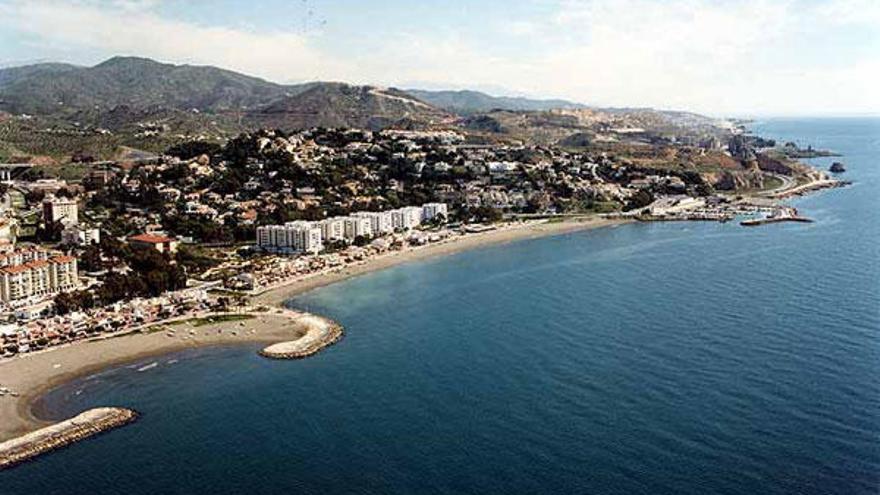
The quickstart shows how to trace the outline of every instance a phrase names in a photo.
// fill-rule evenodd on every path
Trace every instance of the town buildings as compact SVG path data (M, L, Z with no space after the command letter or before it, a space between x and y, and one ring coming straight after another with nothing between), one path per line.
M17 304L34 301L39 298L76 288L78 283L77 261L75 257L56 255L40 249L27 249L7 254L0 258L0 301L9 304Z
M48 224L59 222L65 225L76 225L78 222L78 208L76 200L71 198L58 197L50 195L43 200L43 215L44 221Z
M100 241L100 229L92 227L87 227L80 225L71 225L62 230L62 243L67 245L80 246L86 246L99 243Z
M448 219L448 211L446 203L428 203L423 205L422 210L422 221L431 221L435 219L438 215L442 215L443 219Z
M287 253L316 253L323 250L322 228L319 224L303 221L297 221L279 225L262 226L257 228L257 244L263 249L274 252Z
M441 214L445 217L448 208L445 203L429 203L419 207L405 207L395 210L379 212L357 212L345 217L335 217L316 222L299 221L287 223L283 225L270 225L258 227L256 233L256 245L264 251L279 253L317 253L323 251L325 243L342 241L350 244L359 239L369 239L393 233L395 230L404 231L410 230L421 224L423 219L431 220Z
M336 241L341 241L345 238L344 223L344 217L332 217L324 220L320 222L320 227L322 231L322 239L327 242Z
M179 242L175 239L166 236L154 234L139 234L128 238L128 242L131 247L137 249L153 249L161 253L175 254L177 250Z
M353 217L366 218L370 220L372 233L374 235L383 235L391 233L394 231L393 220L393 213L389 211L382 212L357 212L352 214Z
M344 226L344 238L347 240L352 241L359 237L369 237L373 235L372 226L372 222L370 218L351 215L353 216L343 218Z
M392 222L395 229L410 230L420 225L421 223L423 213L423 209L419 207L404 207L393 211L392 212Z

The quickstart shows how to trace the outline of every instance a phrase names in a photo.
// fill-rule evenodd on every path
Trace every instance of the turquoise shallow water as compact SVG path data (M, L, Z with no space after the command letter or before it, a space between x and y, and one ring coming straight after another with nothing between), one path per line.
M854 186L805 197L794 202L817 223L744 228L734 224L682 223L635 225L513 243L397 267L317 290L291 301L291 305L331 316L346 325L347 338L314 358L293 363L259 359L253 346L206 349L164 357L150 371L120 368L59 388L44 403L61 417L94 405L117 404L135 407L145 414L139 422L0 474L0 494L185 493L324 493L873 494L880 491L880 221L876 218L880 201L880 119L770 121L757 126L763 134L842 151Z

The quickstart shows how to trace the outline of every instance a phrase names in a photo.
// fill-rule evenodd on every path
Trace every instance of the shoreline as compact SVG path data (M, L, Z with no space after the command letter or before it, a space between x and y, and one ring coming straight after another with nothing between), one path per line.
M169 337L167 328L129 334L97 341L79 343L36 354L22 356L0 364L0 378L5 386L19 393L18 397L0 396L0 442L14 438L52 424L58 421L39 410L39 399L55 387L116 367L185 350L230 345L262 343L268 344L298 339L309 331L310 320L299 321L308 314L273 308L272 312L252 313L253 318L246 321L226 321L196 326L185 320L174 325L176 335Z
M315 275L297 279L264 289L251 296L252 302L255 306L263 305L276 306L283 304L286 300L306 292L365 274L407 263L432 258L437 258L475 249L512 242L626 224L637 222L631 219L592 217L587 216L557 222L525 223L480 233L470 234L462 238L456 238L403 251L390 252L369 260Z
M171 338L163 328L169 325L158 323L159 329L131 333L97 341L77 343L17 357L0 363L0 384L18 393L18 397L0 396L0 442L21 436L54 423L36 410L39 399L52 389L80 378L126 364L189 349L249 343L290 344L297 341L291 339L291 325L298 340L308 333L308 318L316 318L328 324L334 333L318 348L296 349L293 357L306 357L339 340L341 331L336 323L319 315L285 309L282 304L290 298L311 290L375 271L410 262L439 257L488 246L629 223L633 220L586 217L559 222L525 223L399 252L393 252L347 267L271 287L251 297L253 306L269 306L269 312L255 313L252 320L219 322L192 328L185 321L175 323L176 328L189 331Z

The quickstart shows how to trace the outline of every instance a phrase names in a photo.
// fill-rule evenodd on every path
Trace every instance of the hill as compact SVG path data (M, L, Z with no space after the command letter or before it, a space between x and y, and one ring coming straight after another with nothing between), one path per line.
M451 112L466 115L497 110L520 111L540 111L560 108L567 109L588 108L585 105L564 100L552 99L532 99L520 97L506 97L492 96L481 92L468 90L452 91L433 91L413 89L407 89L406 92L430 104Z
M114 57L92 67L53 63L0 69L0 152L7 156L48 155L62 161L77 153L103 157L121 145L158 152L169 144L194 139L223 141L239 133L260 128L279 128L285 130L315 127L349 127L375 130L390 127L420 129L432 127L455 128L478 140L504 140L535 144L562 143L576 148L592 142L625 141L648 143L686 139L696 144L713 135L724 138L715 121L695 114L644 109L599 109L563 100L544 100L492 96L478 91L425 91L350 85L338 82L314 82L289 86L211 66L175 65L137 57Z
M400 90L353 86L342 83L317 82L297 85L283 85L231 71L209 66L175 65L138 57L115 57L92 67L82 67L66 64L40 64L0 70L0 112L34 115L51 124L70 124L121 131L159 126L173 133L191 133L208 120L216 130L237 133L245 127L275 127L296 128L318 126L380 128L400 122L423 125L452 119L448 114Z
M24 113L40 115L64 115L85 109L109 110L121 104L139 108L156 106L182 110L193 110L216 112L242 111L289 94L295 89L257 78L209 66L174 65L161 63L148 59L132 57L115 57L93 67L79 67L60 64L44 64L0 70L0 110L16 114Z
M379 88L370 86L353 86L342 83L318 83L306 90L294 95L283 98L248 114L248 120L264 127L305 128L314 126L331 127L355 127L376 130L395 125L406 127L422 127L454 120L454 116L430 105L400 90Z

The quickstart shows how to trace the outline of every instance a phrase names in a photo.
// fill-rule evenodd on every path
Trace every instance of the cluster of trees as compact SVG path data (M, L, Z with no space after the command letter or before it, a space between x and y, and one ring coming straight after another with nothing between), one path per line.
M103 285L95 290L84 290L58 294L54 299L56 313L60 314L110 304L120 300L138 297L154 297L166 292L185 288L187 279L183 264L173 262L169 256L150 249L126 249L116 254L122 255L130 269L128 272L111 271L103 277ZM87 250L91 259L95 256L95 249L101 249L96 246ZM100 255L97 262L92 259L85 262L91 264L100 263Z
M502 210L488 206L470 207L464 207L464 206L456 211L454 218L459 221L469 222L473 221L487 223L492 223L501 221L503 217Z
M212 156L220 152L222 148L220 144L198 140L178 144L166 150L165 154L177 157L183 160L188 160L203 155Z
M629 199L623 210L626 211L642 208L649 205L654 201L654 197L652 193L644 189L640 190Z
M200 216L184 215L163 215L162 224L166 229L179 235L188 236L205 243L223 243L251 241L255 238L255 226L240 223L235 216L227 216L223 224L219 224L208 218Z

